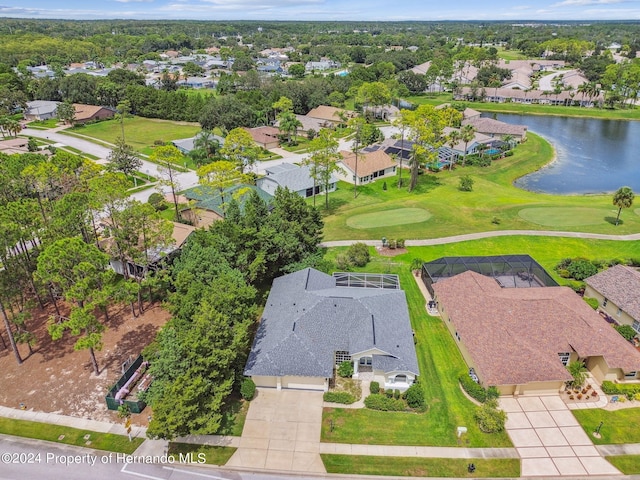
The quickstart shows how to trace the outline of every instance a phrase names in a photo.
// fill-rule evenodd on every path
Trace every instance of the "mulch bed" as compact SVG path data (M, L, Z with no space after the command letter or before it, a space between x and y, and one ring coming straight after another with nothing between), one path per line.
M405 248L398 248L392 249L388 247L377 247L377 253L381 256L392 257L403 254L408 252L409 251Z

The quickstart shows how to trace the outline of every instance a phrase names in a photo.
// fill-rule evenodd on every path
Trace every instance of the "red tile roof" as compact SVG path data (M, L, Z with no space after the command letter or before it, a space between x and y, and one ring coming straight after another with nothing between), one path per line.
M477 373L486 385L504 385L525 384L530 382L563 381L572 378L558 358L558 353L576 351L580 358L602 355L610 368L620 368L626 372L640 370L640 354L626 341L580 297L567 287L513 288L501 288L494 279L469 271L438 282L433 285L438 301L449 317L473 361Z

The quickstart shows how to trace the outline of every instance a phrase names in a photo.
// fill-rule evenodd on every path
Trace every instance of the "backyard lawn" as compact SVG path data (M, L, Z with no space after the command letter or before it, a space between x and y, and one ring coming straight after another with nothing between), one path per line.
M371 247L372 256L369 264L357 271L396 273L400 275L401 286L406 293L412 324L417 340L416 347L420 369L420 377L429 409L423 414L384 412L362 409L325 409L323 416L322 440L326 442L401 445L455 446L459 444L455 434L456 426L465 426L469 429L460 444L472 447L494 447L511 446L506 434L487 435L478 431L473 417L474 405L462 394L456 378L468 369L451 335L439 318L429 316L425 311L424 300L409 270L410 263L416 258L428 261L444 256L467 255L489 255L527 253L535 259L561 284L568 282L558 277L553 268L562 258L580 256L592 259L640 258L640 242L626 242L557 237L508 236L426 247L409 247L407 253L393 257L378 256ZM604 423L617 431L619 426L626 426L625 433L635 429L635 433L626 433L622 440L615 441L617 437L605 437L607 429L603 427L603 443L640 442L640 436L636 426L638 413L636 409L602 413L609 415ZM347 247L327 249L325 257L332 260ZM596 415L601 410L579 410L575 415ZM586 417L596 427L600 419Z
M200 124L189 124L134 116L125 118L124 125L125 141L135 149L143 153L145 148L153 145L155 141L169 142L173 140L192 137L201 130ZM114 119L72 128L70 132L95 138L113 144L117 138L122 136L120 120ZM64 129L59 133L65 133Z
M420 370L420 383L424 389L428 412L419 414L413 413L385 412L363 409L351 409L327 408L323 413L322 441L328 442L366 444L452 446L461 445L475 447L506 447L512 446L505 432L489 435L479 431L473 418L475 405L463 395L457 379L467 368L450 334L439 318L429 317L424 308L425 301L408 267L402 263L388 263L383 259L379 259L361 270L371 272L390 272L399 274L402 287L406 293L412 324L417 340L416 347ZM460 439L456 437L456 426L467 426L469 432ZM331 421L334 427L331 432Z
M329 194L330 206L328 211L323 210L325 223L324 240L400 238L407 239L435 238L468 233L497 230L538 230L583 231L608 234L628 234L640 231L640 214L632 209L623 210L620 225L614 226L617 209L612 205L612 195L554 195L530 192L512 186L514 180L549 163L554 155L552 147L540 137L529 133L527 142L517 147L513 156L497 160L489 167L464 167L421 175L416 189L412 192L397 188L397 177L382 179L358 188L358 197L354 199L352 186L344 182L338 183L338 190ZM475 181L472 192L463 192L458 189L460 175L470 175ZM410 176L406 169L403 173L403 181Z

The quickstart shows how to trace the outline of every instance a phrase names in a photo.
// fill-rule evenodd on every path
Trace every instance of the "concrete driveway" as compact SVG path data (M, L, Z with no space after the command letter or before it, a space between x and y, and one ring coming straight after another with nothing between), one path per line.
M226 466L284 471L326 473L319 454L323 401L323 393L298 390L261 389L257 390L256 398L251 402L238 448Z
M506 429L521 458L521 473L522 477L533 476L575 476L583 478L594 475L620 475L620 472L603 458L593 444L591 440L579 424L567 406L559 396L508 397L503 397L499 400L501 407L507 414Z

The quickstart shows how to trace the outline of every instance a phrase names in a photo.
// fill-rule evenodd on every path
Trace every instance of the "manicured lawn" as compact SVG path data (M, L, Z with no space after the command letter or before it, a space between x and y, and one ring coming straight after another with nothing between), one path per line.
M130 443L127 436L95 432L87 430L82 430L69 427L0 417L0 433L4 434L48 441L64 444L122 453L130 454L134 452L144 440L144 438L135 438ZM83 437L89 435L88 440Z
M571 107L547 105L510 103L474 102L463 102L469 107L480 111L540 115L553 115L573 117L583 117L630 120L640 120L640 109L607 109L578 107L578 106ZM437 105L448 102L452 102L452 93L442 93L437 96L429 95L423 95L409 96L404 99L417 105L426 104Z
M574 208L556 207L533 207L520 210L519 216L525 220L542 226L557 227L561 227L591 225L596 225L601 223L603 218L610 218L615 222L615 208L604 208L600 209L575 207Z
M497 47L498 53L498 57L507 61L512 60L526 60L527 56L523 54L518 50L507 50L503 47Z
M640 408L629 408L612 411L597 409L574 410L573 413L591 439L596 444L609 444L640 443L640 428L638 428L638 421L640 418ZM601 439L593 438L592 433L597 428L601 421L604 423L600 431Z
M373 213L368 213L352 216L347 219L347 225L352 228L361 229L417 223L428 220L431 216L429 211L419 208L399 208L396 209Z
M58 124L59 123L58 119L54 118L53 119L43 120L38 120L27 123L29 128L46 129L55 128Z
M158 140L166 142L178 139L192 137L201 130L200 125L185 124L162 120L139 117L129 117L124 120L125 141L142 153L144 148L154 144ZM95 138L110 143L115 143L116 138L122 136L120 120L107 120L82 127L75 127L69 131Z
M520 463L518 459L462 459L438 458L386 457L320 454L328 473L341 474L402 476L437 477L456 477L460 478L489 477L520 477ZM468 466L472 462L476 468L474 474L468 473Z
M168 455L172 455L176 463L207 464L222 466L230 459L237 449L234 447L225 447L193 444L174 442L169 442Z
M375 411L366 409L324 409L321 441L330 442L364 444L449 446L463 445L473 447L504 447L512 445L506 434L485 434L479 431L473 418L475 406L461 392L457 377L468 369L446 327L440 319L428 316L425 310L425 302L408 267L396 258L385 259L376 256L376 260L360 270L371 272L390 272L399 274L402 287L406 293L412 324L416 337L416 348L420 370L420 383L424 389L428 410L423 414ZM456 436L456 426L467 426L468 432L460 441ZM335 426L331 432L331 420Z
M545 230L584 231L609 234L628 234L640 231L640 216L629 210L622 211L622 223L616 227L611 223L616 214L611 195L554 195L530 192L512 186L514 180L545 165L553 158L553 150L550 144L534 134L529 133L527 142L517 147L513 156L497 160L489 167L459 167L452 171L444 170L435 174L426 173L420 176L417 188L412 192L396 187L397 177L391 177L360 187L358 197L353 199L353 186L340 181L337 191L330 193L330 207L327 212L321 207L325 223L324 240L399 238L410 239L431 238L493 230ZM373 215L404 208L425 209L433 215L428 219L417 222L383 226L372 222L369 228L363 228L358 220L362 214ZM475 182L472 192L463 192L458 189L460 175L470 175ZM404 180L410 178L406 169L402 174ZM354 217L359 228L353 228ZM388 189L382 189L385 181Z
M635 475L640 474L640 455L623 455L619 456L614 456L606 457L607 461L608 461L617 468L625 475Z
M223 416L220 427L216 434L230 436L241 436L246 419L249 407L249 402L236 398L232 398L224 409Z

